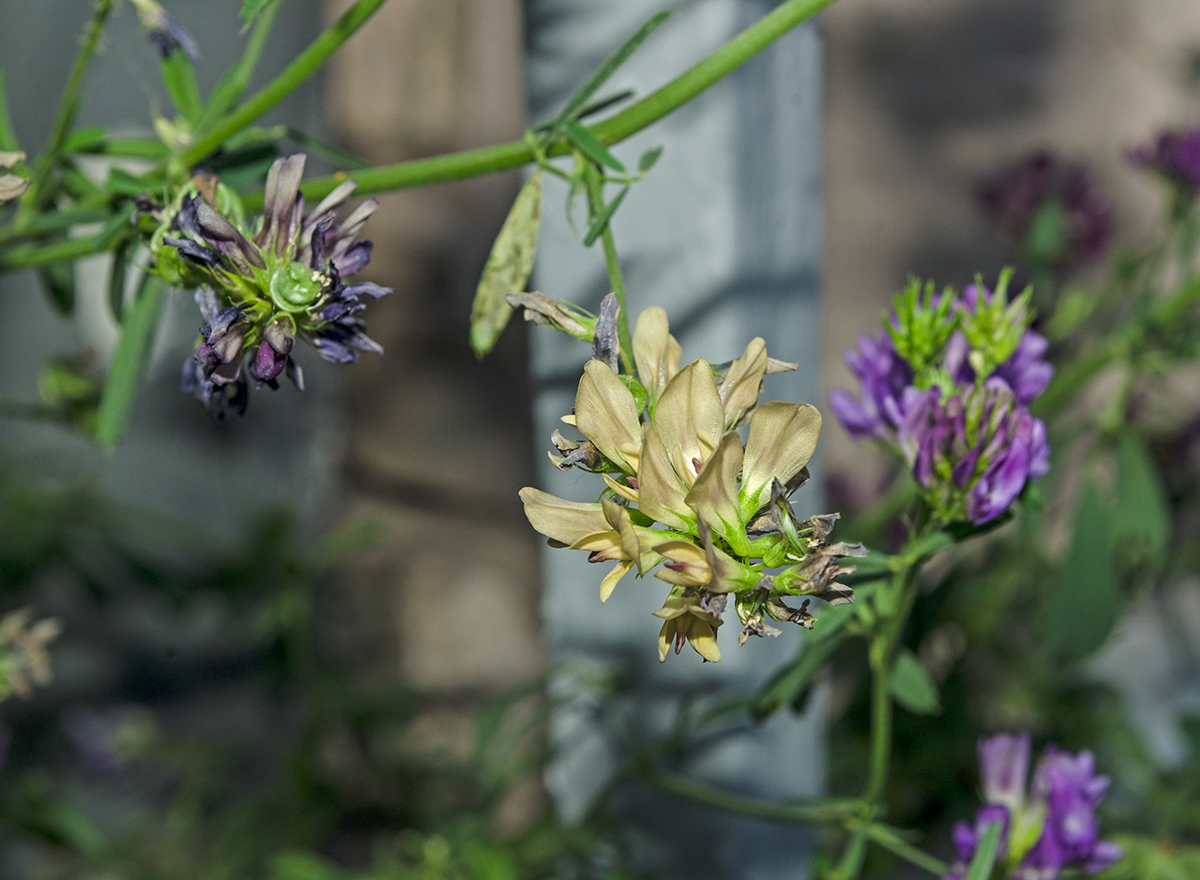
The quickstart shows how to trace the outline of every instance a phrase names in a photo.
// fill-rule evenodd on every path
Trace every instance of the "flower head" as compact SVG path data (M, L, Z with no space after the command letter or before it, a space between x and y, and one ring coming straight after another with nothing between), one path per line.
M594 326L593 354L580 378L573 414L562 419L584 435L578 442L554 432L552 461L560 468L581 467L601 475L605 486L599 503L570 502L529 487L520 492L529 522L556 546L589 551L590 562L616 561L601 585L601 601L607 600L618 580L636 567L639 578L662 564L653 574L673 587L658 617L664 620L659 637L660 660L688 643L708 662L721 658L715 635L727 608L732 608L744 624L739 644L752 635L778 635L767 619L811 627L815 618L807 610L810 597L835 603L852 601L853 593L835 579L853 569L839 566L840 559L865 553L861 546L825 541L837 515L798 521L787 498L805 482L822 421L811 405L757 400L765 374L796 367L770 359L762 339L751 340L740 357L716 368L700 358L681 368L681 351L660 308L648 309L639 317L633 339L637 375L619 374L614 300L607 302ZM798 609L783 600L792 596L807 597ZM746 442L736 428L748 423Z
M1048 472L1049 451L1044 424L1027 409L1051 381L1053 369L1044 358L1049 343L1030 329L1029 292L1009 300L1005 272L993 292L978 282L957 295L950 289L939 294L915 282L896 299L896 307L879 338L860 337L858 348L847 353L847 361L863 385L860 399L839 388L830 395L831 407L852 436L873 438L904 461L942 521L968 520L979 525L1003 515L1026 484Z
M1029 262L1061 270L1087 263L1103 255L1111 238L1113 227L1113 206L1085 165L1062 161L1049 152L1041 149L1005 168L981 186L979 196L982 207L997 223L1001 237L1007 245Z
M263 215L252 232L242 219L238 199L213 179L200 177L181 194L177 211L166 220L151 243L157 257L157 271L173 283L198 287L197 300L206 323L191 361L184 365L182 386L220 415L228 409L243 412L248 398L248 380L274 388L281 373L303 388L300 370L290 356L296 339L306 341L326 360L342 364L356 361L359 351L382 353L382 348L367 336L361 316L367 299L376 299L392 291L371 283L347 284L343 281L368 263L373 244L355 238L378 203L370 198L339 224L335 212L356 188L353 181L344 181L308 214L299 187L306 156L299 154L275 160L267 176Z
M1156 138L1129 151L1128 156L1135 165L1155 171L1174 183L1192 192L1200 190L1200 128L1162 131Z
M998 821L1003 827L998 861L1009 880L1056 880L1064 869L1073 868L1091 875L1105 869L1121 858L1122 850L1116 843L1100 840L1095 811L1107 791L1109 778L1095 775L1093 756L1088 750L1073 756L1049 745L1035 768L1031 787L1027 780L1030 757L1030 736L1002 734L979 741L979 752L984 802L971 825L960 821L953 830L958 861L945 880L961 880L987 827Z

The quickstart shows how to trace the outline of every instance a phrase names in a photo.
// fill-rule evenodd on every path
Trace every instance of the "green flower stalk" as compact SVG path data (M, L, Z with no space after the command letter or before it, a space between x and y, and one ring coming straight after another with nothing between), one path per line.
M670 333L665 311L650 307L638 319L632 339L636 376L616 372L615 300L607 300L594 330L594 358L585 365L572 414L563 418L584 436L577 442L555 432L551 461L562 470L577 466L600 475L605 484L598 503L570 502L531 487L520 493L531 524L555 546L588 551L590 562L617 562L601 582L600 599L605 602L624 576L636 568L638 578L651 572L672 587L658 616L664 621L659 636L660 659L688 644L708 662L721 659L715 635L730 604L743 624L739 640L780 633L767 620L791 622L811 628L815 619L807 610L811 597L835 604L852 601L852 591L835 579L848 571L838 560L866 553L861 546L826 541L837 515L797 520L787 498L809 478L806 466L816 447L822 420L814 406L776 401L757 403L763 377L796 366L769 359L763 339L752 339L739 359L716 368L700 358L681 368L682 348ZM805 597L799 608L786 603L788 597ZM737 428L748 425L745 443Z

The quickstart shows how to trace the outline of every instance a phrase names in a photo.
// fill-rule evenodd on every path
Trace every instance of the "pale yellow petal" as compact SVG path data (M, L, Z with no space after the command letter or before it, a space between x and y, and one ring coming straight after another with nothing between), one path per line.
M638 408L632 393L614 372L602 362L594 359L586 363L584 374L579 383L575 405L576 426L597 448L607 459L632 475L637 472L637 454L641 444L641 427Z
M758 407L751 418L744 458L742 486L743 510L753 510L766 501L764 495L774 478L785 484L807 464L815 451L821 427L821 417L816 408L808 404L797 405L781 401L770 401Z
M634 563L630 561L620 562L605 576L600 585L599 595L602 603L606 602L611 595L617 584L631 569Z
M586 503L569 501L531 487L521 489L520 495L529 522L540 533L564 545L570 545L589 535L610 529L599 503Z
M655 306L647 309L640 314L636 322L632 340L634 359L639 377L651 401L656 401L679 368L682 350L679 344L669 332L667 313L660 307Z
M692 616L686 637L688 642L695 651L706 660L715 663L720 661L721 653L717 643L715 630L708 622Z
M748 540L741 520L738 496L738 477L743 467L743 450L740 437L736 431L730 431L723 436L717 450L705 465L686 497L685 501L698 517L713 526L740 555L748 553Z
M654 549L671 563L655 572L655 577L671 584L687 587L706 586L711 579L711 571L705 551L691 542L677 539L656 544Z
M674 619L669 619L664 622L660 630L658 638L658 651L660 662L664 662L673 644L676 631L676 625Z
M719 389L720 397L724 407L726 428L734 428L741 424L746 413L756 405L759 392L768 362L767 349L763 339L756 337L747 345L743 355L732 363Z
M639 501L639 491L614 479L609 474L601 474L607 486L621 497L635 504Z
M654 428L674 461L682 460L684 469L693 476L698 473L704 461L711 455L724 431L724 413L716 383L709 364L701 358L677 372L668 384L656 406L654 416Z
M663 442L650 425L646 424L638 474L639 510L653 520L674 529L687 531L694 527L694 522L687 518L689 511L684 499L686 488L670 462Z
M671 620L688 613L688 606L682 597L681 591L673 591L666 599L663 606L657 611L652 615L665 620Z

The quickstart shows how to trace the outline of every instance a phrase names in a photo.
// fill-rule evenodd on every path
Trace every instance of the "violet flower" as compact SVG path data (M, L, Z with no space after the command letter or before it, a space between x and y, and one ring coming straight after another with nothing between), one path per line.
M995 822L1002 822L1001 846L997 862L1008 880L1057 880L1064 868L1095 874L1114 864L1123 855L1120 845L1100 839L1095 812L1110 785L1107 777L1095 775L1094 758L1088 750L1073 756L1049 745L1038 763L1031 786L1027 790L1027 777L1030 757L1030 736L1002 734L979 741L979 752L984 803L971 824L960 822L953 829L957 861L945 880L961 880L987 828Z
M854 437L871 437L885 441L894 439L896 430L904 417L902 402L903 391L913 382L913 370L896 352L886 331L881 331L877 339L865 334L859 336L856 349L848 349L844 356L845 363L859 378L863 391L861 399L856 399L845 389L834 389L830 395L830 406L847 431Z
M268 174L264 196L264 215L251 235L214 206L237 198L215 184L204 195L184 196L178 210L157 238L160 270L178 277L182 283L202 283L196 296L206 322L193 357L184 365L181 385L219 416L231 409L241 414L248 403L248 378L275 389L281 373L303 390L303 375L291 356L296 338L311 344L325 360L345 364L357 360L359 350L382 354L382 348L366 335L362 317L366 298L376 299L393 291L369 282L347 285L342 281L368 264L373 244L355 238L379 202L367 199L339 225L335 210L355 191L354 181L344 181L306 216L299 188L306 157L301 154L275 160ZM236 204L228 213L237 217ZM173 258L181 271L173 272Z
M1138 146L1128 152L1128 157L1135 165L1152 170L1187 189L1194 191L1200 190L1200 128L1162 131L1153 141Z
M1062 162L1048 151L1039 150L1003 169L979 188L979 200L982 207L996 222L1005 244L1031 258L1062 270L1091 261L1103 255L1111 239L1114 221L1112 204L1083 164Z

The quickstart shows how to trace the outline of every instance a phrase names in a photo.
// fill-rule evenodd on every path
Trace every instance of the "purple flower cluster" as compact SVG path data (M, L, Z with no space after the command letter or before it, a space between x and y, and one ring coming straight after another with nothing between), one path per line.
M1130 150L1127 156L1136 165L1150 169L1191 190L1200 190L1200 129L1193 128L1183 130L1162 132L1152 141Z
M999 734L978 743L984 804L971 824L960 822L953 831L958 860L946 880L961 880L987 828L997 821L1003 824L999 862L1010 866L1009 880L1056 880L1064 868L1074 868L1093 875L1115 863L1123 854L1120 845L1100 839L1095 812L1109 787L1109 778L1095 775L1094 758L1088 750L1072 756L1049 745L1035 769L1030 790L1025 790L1030 760L1030 736Z
M1113 211L1111 202L1100 188L1089 170L1083 164L1062 162L1048 151L1040 150L1004 169L980 187L979 196L981 206L998 224L1001 236L1010 247L1050 261L1059 269L1095 260L1106 251L1113 229ZM1040 215L1047 211L1059 212L1058 242L1033 242L1029 237ZM1029 253L1030 249L1043 249L1051 244L1051 252Z
M335 210L354 192L354 181L343 182L306 217L299 188L306 156L299 154L275 161L268 174L264 196L264 216L253 236L246 234L215 208L210 197L185 198L169 229L178 237L163 236L162 244L173 249L203 283L195 296L206 323L193 356L183 365L181 388L203 402L219 418L229 409L242 414L248 402L248 378L276 389L278 376L285 374L302 390L302 374L290 355L297 336L312 345L324 359L343 364L357 360L359 350L382 353L382 348L366 335L361 315L366 306L362 298L378 298L392 291L371 283L345 284L342 280L368 265L373 244L355 238L379 203L369 198L338 225Z
M1044 337L1025 328L1009 358L980 375L975 368L981 365L963 329L954 329L945 343L935 366L936 376L924 385L919 384L913 366L898 354L886 329L876 338L860 335L857 348L846 352L845 361L861 382L862 396L857 398L843 388L830 393L830 407L852 437L876 439L902 457L944 520L967 519L978 525L1002 515L1028 481L1045 476L1049 467L1049 448L1044 424L1027 409L1048 385L1054 370L1044 357L1049 345ZM951 320L974 315L982 304L991 304L991 292L972 284L956 301Z
M994 375L981 385L972 385L942 401L939 388L913 395L898 434L899 446L919 485L929 493L939 493L939 509L981 525L1005 512L1029 480L1042 477L1049 471L1049 451L1044 424L1016 402L1014 392L1004 380Z

